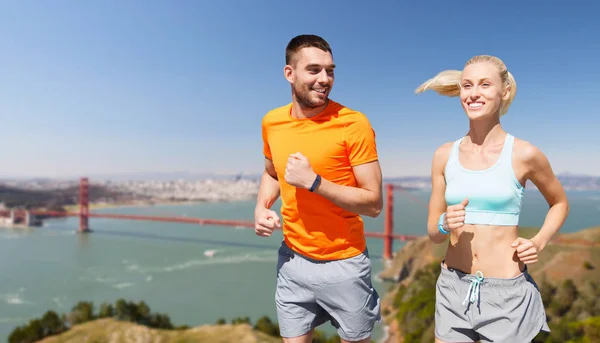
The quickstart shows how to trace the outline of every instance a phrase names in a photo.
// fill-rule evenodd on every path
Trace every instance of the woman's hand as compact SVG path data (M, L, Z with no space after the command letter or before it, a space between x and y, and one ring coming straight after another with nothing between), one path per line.
M541 251L539 245L532 240L519 237L511 245L511 247L516 248L515 252L517 256L520 261L526 264L532 264L538 262L538 255Z

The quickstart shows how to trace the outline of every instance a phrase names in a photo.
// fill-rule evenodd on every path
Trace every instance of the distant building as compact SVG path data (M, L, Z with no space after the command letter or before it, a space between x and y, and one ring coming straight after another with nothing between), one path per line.
M28 210L22 210L10 209L9 216L0 216L0 226L9 227L28 227L41 226L43 222Z

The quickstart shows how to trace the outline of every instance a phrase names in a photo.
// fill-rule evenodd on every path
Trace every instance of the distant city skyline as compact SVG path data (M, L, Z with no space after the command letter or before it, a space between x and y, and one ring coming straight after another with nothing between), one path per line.
M75 175L53 176L40 176L16 175L0 175L0 182L8 180L24 181L45 180L51 181L53 180L71 183L78 183L81 177L88 178L91 183L99 182L114 181L122 182L123 181L172 181L183 180L187 181L210 180L232 180L237 178L246 179L254 179L259 180L261 176L261 172L249 173L197 173L181 171L181 172L174 171L172 172L159 172L155 173L151 172L103 174ZM401 176L384 176L384 181L397 180L409 180L413 179L423 181L429 181L430 175L403 175ZM572 173L568 172L556 173L559 178L567 178L571 179L584 178L591 178L596 180L600 183L600 175Z
M517 137L532 142L548 156L555 172L600 176L599 98L600 86L591 76L600 74L600 66L596 61L600 43L588 37L600 37L600 24L595 17L600 5L574 6L568 3L484 2L465 7L446 1L433 4L387 2L361 3L306 1L294 7L282 2L184 2L106 1L9 2L0 5L0 42L5 53L1 54L0 112L3 141L0 178L71 178L140 173L259 174L263 168L261 118L268 110L291 102L290 88L283 76L285 46L294 35L311 32L323 36L332 46L337 67L332 99L366 114L374 128L384 177L428 176L434 150L443 143L456 140L468 131L468 122L457 98L445 98L432 92L416 96L413 89L443 69L460 69L472 55L491 54L502 58L517 80L517 95L507 115L501 119L503 128Z
M223 174L221 175L178 173L150 174L116 175L112 177L108 175L103 176L87 177L90 184L108 187L111 191L130 193L157 198L197 199L201 198L242 199L255 198L260 180L260 174L236 175ZM18 178L12 179L0 178L0 187L6 187L27 190L52 190L69 188L77 189L80 183L78 178L53 179L49 178ZM600 176L565 174L558 174L558 177L566 191L600 191ZM392 184L404 189L417 190L431 190L430 176L387 177L382 180L386 184ZM527 191L537 192L537 187L529 180L525 186Z

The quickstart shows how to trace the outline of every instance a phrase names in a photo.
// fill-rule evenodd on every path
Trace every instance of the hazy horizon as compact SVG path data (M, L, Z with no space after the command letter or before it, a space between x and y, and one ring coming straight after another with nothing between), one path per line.
M181 171L167 172L153 172L149 171L147 172L121 173L90 175L54 176L34 176L12 175L6 175L0 174L0 181L7 180L57 180L78 182L81 177L87 177L91 182L103 180L173 180L181 178L196 178L200 179L219 178L232 178L238 176L245 178L259 178L262 173L214 173L192 172ZM596 175L578 173L564 172L555 174L559 177L583 177L600 178L600 174ZM429 178L431 175L417 175L387 176L382 177L387 180L394 179Z

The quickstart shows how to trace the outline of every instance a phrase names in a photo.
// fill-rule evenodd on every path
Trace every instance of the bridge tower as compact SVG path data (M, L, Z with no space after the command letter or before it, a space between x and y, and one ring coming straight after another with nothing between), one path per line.
M88 178L83 177L80 179L79 196L79 215L80 219L79 230L80 233L85 233L89 232L89 224L88 226L89 213L88 182Z
M383 256L384 260L391 260L393 255L393 212L394 208L393 201L393 196L394 188L393 184L386 184L386 204L384 230L384 247Z

